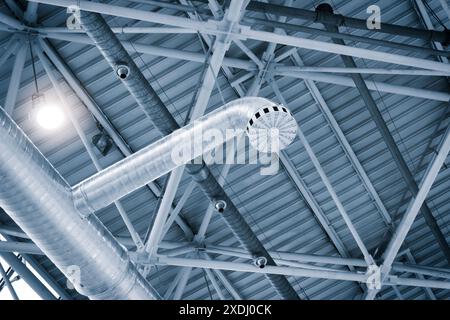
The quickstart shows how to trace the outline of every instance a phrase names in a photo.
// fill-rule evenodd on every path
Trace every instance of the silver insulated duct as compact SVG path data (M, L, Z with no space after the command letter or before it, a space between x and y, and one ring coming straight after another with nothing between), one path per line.
M130 261L126 249L120 245L94 214L83 218L75 208L73 203L71 189L67 183L0 106L0 205L5 211L26 233L55 265L70 279L74 279L73 283L77 291L92 299L156 299L158 295L141 275Z
M80 11L80 24L109 63L118 77L134 97L140 106L164 137L180 127L146 79L100 14L83 11ZM217 199L223 199L228 205L222 214L224 220L244 248L252 255L265 257L268 265L277 265L232 202L204 162L200 165L188 164L186 170L212 203ZM266 276L282 299L300 299L296 292L284 276L267 274Z
M73 197L77 210L83 214L88 215L109 205L128 194L166 174L178 167L219 147L228 141L245 132L255 148L262 152L267 150L270 143L268 130L276 128L278 143L277 149L282 150L296 138L297 126L296 121L286 108L275 104L268 99L256 97L249 97L235 100L200 118L196 121L179 129L124 159L86 179L73 187Z

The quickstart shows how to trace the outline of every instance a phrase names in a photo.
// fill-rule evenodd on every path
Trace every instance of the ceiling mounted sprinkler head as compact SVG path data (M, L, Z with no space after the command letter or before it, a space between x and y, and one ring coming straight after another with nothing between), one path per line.
M220 213L223 213L227 206L226 202L223 200L216 200L214 204L215 209Z
M118 63L116 67L116 74L121 80L125 80L129 75L130 74L130 70L127 64L123 63Z
M267 258L262 256L260 257L258 257L253 260L253 264L257 267L261 269L265 268L265 267L267 264Z
M274 105L261 108L254 114L247 124L246 132L251 145L259 151L267 153L277 153L285 148L292 143L296 136L297 130L297 123L295 119L288 109L281 105Z

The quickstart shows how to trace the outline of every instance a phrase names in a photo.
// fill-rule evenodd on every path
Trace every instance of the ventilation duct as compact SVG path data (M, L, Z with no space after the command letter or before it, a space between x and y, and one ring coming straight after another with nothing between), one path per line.
M69 279L74 279L73 284L78 292L92 299L156 299L158 295L129 260L126 249L118 243L94 214L83 219L73 204L71 188L20 129L0 106L0 205L5 211L26 233L47 256Z
M100 14L83 11L80 11L80 24L109 63L118 77L124 84L140 106L164 137L180 127L177 123L117 38ZM187 164L186 169L193 179L213 204L217 198L223 200L228 204L227 210L222 213L224 220L245 249L252 255L266 257L269 265L276 265L274 261L229 198L203 161L202 165ZM283 299L299 299L298 295L284 276L266 274L268 279Z
M271 136L271 129L277 129L273 138L279 138L279 148L283 149L295 139L297 128L296 121L287 109L281 106L277 106L272 102L264 98L251 97L234 100L215 111L182 128L144 148L130 156L99 172L76 185L73 190L73 194L76 207L81 213L88 215L109 205L126 195L149 183L180 166L219 147L227 141L245 132L255 141L254 145L263 152L267 152L267 146ZM260 137L254 137L260 132ZM226 206L230 205L225 200Z

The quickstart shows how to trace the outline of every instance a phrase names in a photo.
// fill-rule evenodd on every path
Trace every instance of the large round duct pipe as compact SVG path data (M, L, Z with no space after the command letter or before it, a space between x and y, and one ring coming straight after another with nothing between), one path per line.
M182 165L215 149L223 144L228 140L234 139L237 135L246 133L254 147L260 151L265 153L271 149L276 152L288 146L296 137L297 127L296 121L287 109L264 98L249 97L235 100L163 138L77 184L73 189L75 205L82 214L88 215L107 206L117 200ZM276 147L270 145L272 139L276 139ZM219 200L225 203L224 199ZM219 213L224 213L226 209Z
M154 299L159 296L137 270L129 259L126 249L116 241L94 214L83 219L74 206L70 187L67 183L6 113L1 107L0 109L0 194L0 205L5 211L27 234L54 264L70 279L78 292L92 299Z

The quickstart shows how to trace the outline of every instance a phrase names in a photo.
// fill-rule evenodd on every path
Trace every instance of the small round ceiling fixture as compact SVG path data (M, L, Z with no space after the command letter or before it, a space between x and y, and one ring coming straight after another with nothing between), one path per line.
M277 152L284 149L292 143L295 139L298 127L295 119L288 109L281 105L275 105L273 106L267 106L260 109L252 116L247 125L246 131L250 142L253 147L262 152L268 153L271 152ZM274 145L275 141L276 138L276 145Z
M36 121L40 127L46 130L54 130L59 128L63 124L65 119L64 114L61 109L57 106L53 104L45 102L44 98L42 96L38 98L34 98L35 110Z

